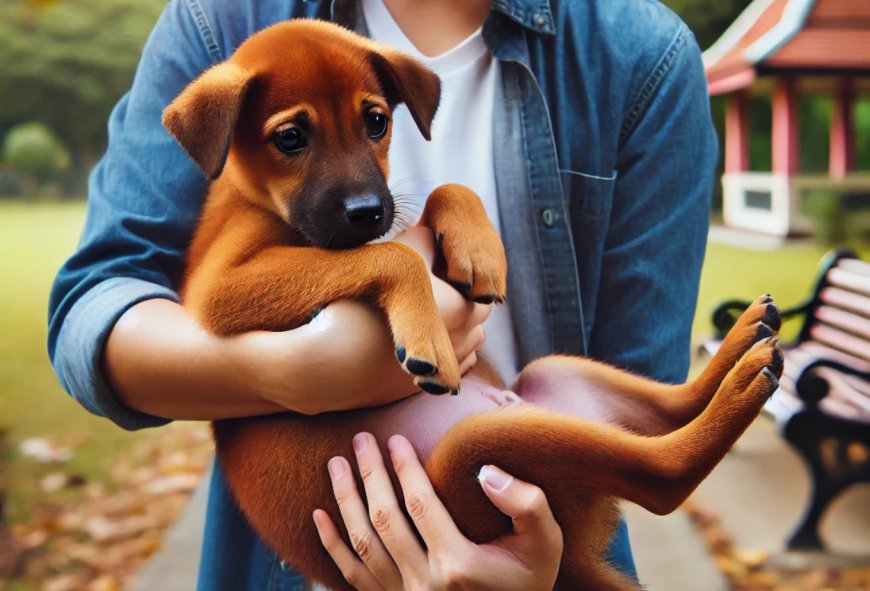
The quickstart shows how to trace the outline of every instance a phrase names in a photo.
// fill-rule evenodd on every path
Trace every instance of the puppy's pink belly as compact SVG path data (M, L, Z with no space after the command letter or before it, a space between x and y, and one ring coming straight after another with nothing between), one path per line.
M614 395L605 385L587 377L573 365L566 369L562 360L556 359L545 365L539 365L523 372L522 377L515 386L517 395L525 402L559 413L595 422L619 423L619 413Z
M439 396L423 393L419 393L389 406L380 408L369 416L366 427L383 443L393 434L401 434L411 441L421 458L428 458L436 444L452 426L468 416L496 409L514 400L513 396L498 389L473 376L462 379L460 395L456 396L445 395Z

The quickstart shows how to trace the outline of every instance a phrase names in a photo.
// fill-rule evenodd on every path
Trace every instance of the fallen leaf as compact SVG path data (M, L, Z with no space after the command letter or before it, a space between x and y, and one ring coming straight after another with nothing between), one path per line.
M73 451L69 448L56 445L44 438L29 438L22 441L18 446L18 450L21 455L43 463L64 463L71 459Z

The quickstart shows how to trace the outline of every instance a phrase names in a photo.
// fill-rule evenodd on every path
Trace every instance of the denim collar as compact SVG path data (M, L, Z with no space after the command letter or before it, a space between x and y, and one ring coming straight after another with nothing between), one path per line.
M541 34L554 35L555 31L550 4L550 0L493 0L492 10L502 14L531 31ZM358 4L357 0L331 0L331 17L333 21L351 28L357 28L359 15Z
M555 29L549 0L494 0L492 6L493 10L500 12L529 30L540 34L555 35Z

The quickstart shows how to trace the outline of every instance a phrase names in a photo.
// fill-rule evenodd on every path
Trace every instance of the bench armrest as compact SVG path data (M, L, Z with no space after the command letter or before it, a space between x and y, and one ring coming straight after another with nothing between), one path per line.
M798 396L809 406L815 406L828 395L829 387L827 379L812 370L819 368L830 368L844 374L858 377L866 381L870 381L870 372L864 372L852 367L830 359L816 359L802 368L795 382Z
M734 299L725 301L719 304L714 310L711 317L711 321L715 329L714 340L722 340L734 325L739 317L752 303L748 301ZM813 300L808 300L796 306L784 310L780 310L780 314L783 320L796 316L805 314L810 311Z

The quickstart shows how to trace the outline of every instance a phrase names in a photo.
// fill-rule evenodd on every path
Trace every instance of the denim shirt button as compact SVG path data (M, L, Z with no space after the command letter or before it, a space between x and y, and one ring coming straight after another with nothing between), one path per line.
M291 565L285 561L281 560L279 563L280 569L285 573L294 572L292 565Z
M555 224L555 214L553 210L549 208L544 208L541 212L541 219L544 225L548 228L552 228Z
M533 20L536 25L540 27L541 26L542 26L546 23L546 19L543 14L538 13L533 16Z

